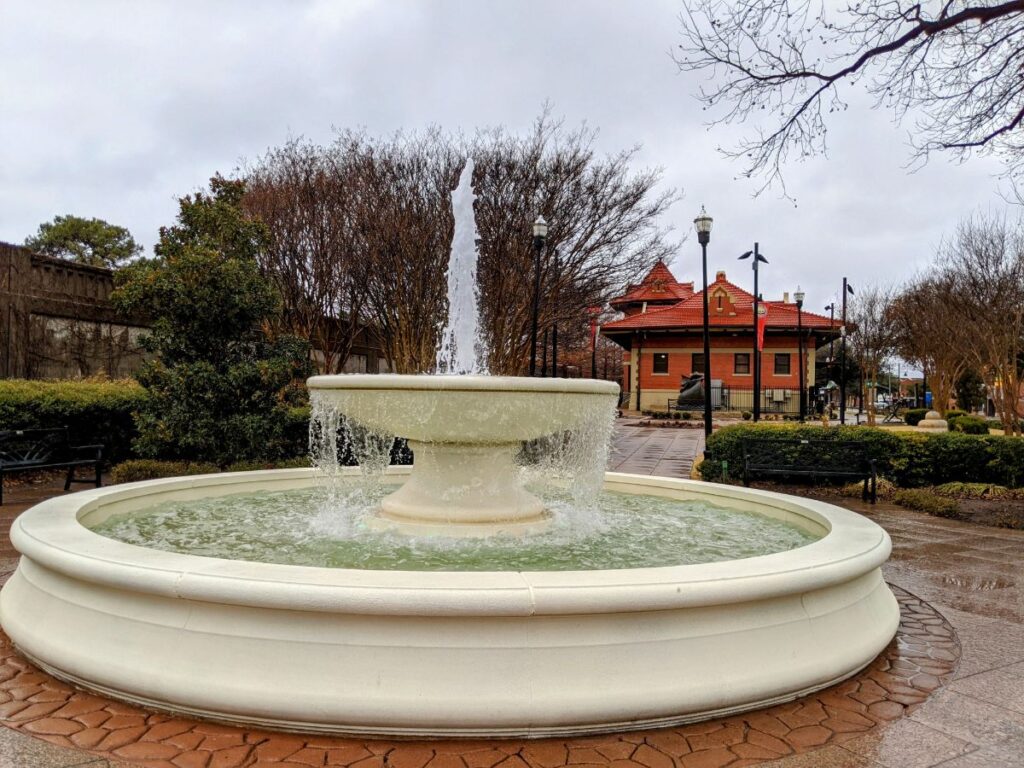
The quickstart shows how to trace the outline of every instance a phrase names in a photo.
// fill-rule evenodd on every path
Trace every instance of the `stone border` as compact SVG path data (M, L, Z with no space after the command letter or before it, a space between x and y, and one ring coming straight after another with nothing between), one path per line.
M4 634L0 636L0 722L8 727L58 745L84 750L93 755L151 768L239 768L243 766L379 768L554 768L614 763L621 768L667 768L696 765L739 768L845 741L876 729L909 713L952 676L960 657L960 644L950 624L932 606L900 588L892 587L901 607L900 629L892 643L860 674L835 686L788 703L753 712L680 727L573 739L519 740L398 741L293 735L227 726L155 713L78 690L36 669L18 653Z
M405 738L541 738L669 727L777 704L832 685L863 668L884 649L898 628L899 607L879 572L891 549L886 531L860 515L828 504L768 492L668 478L606 474L606 488L678 499L704 499L783 520L826 535L818 541L787 552L723 562L620 570L525 572L406 572L316 568L208 558L136 547L95 534L86 527L109 514L130 512L160 500L299 487L314 481L314 470L282 470L148 481L51 499L23 513L11 527L11 539L23 558L0 598L3 628L27 657L66 681L146 707L174 710L186 717L223 720L273 730Z

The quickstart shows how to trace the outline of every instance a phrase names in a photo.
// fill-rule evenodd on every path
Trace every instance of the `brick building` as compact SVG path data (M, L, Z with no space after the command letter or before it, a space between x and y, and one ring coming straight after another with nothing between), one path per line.
M662 410L679 394L681 381L693 372L703 373L703 291L695 291L693 282L678 282L665 264L659 261L638 286L634 286L610 304L625 316L602 327L601 333L624 349L622 388L628 395L627 408ZM730 282L722 271L708 287L710 320L712 404L717 408L749 411L753 404L754 325L753 320L753 295ZM787 295L781 300L761 300L766 310L761 362L762 410L799 411L798 311ZM815 350L839 335L840 321L803 310L802 315L807 387L815 381Z

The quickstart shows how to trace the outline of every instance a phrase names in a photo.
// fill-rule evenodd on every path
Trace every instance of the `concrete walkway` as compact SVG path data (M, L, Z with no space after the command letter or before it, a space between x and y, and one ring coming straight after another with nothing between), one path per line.
M609 458L609 470L618 472L689 478L695 458L703 452L704 442L703 430L698 428L646 427L633 426L630 420L620 420L615 429L612 448Z

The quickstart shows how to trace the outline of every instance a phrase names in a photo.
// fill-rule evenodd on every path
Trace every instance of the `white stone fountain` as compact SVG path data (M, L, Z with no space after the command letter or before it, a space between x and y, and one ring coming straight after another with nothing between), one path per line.
M779 521L819 537L815 542L772 554L691 565L583 570L416 570L302 566L205 556L124 543L91 530L118 515L131 520L158 505L286 492L322 483L320 471L311 469L219 474L135 483L56 497L28 510L12 525L11 538L23 558L0 595L0 622L19 650L42 668L65 680L128 701L203 717L299 731L420 736L548 736L676 724L784 701L842 680L867 665L891 640L900 618L896 601L880 575L891 544L884 530L860 515L818 501L725 485L607 473L604 490L681 505L702 502ZM542 500L524 489L513 454L525 440L582 431L591 449L606 435L618 387L607 382L450 376L315 376L309 383L320 408L380 435L406 437L415 453L415 467L388 469L382 480L397 487L379 509L380 536L520 534L524 543L548 518ZM355 478L360 468L335 471Z

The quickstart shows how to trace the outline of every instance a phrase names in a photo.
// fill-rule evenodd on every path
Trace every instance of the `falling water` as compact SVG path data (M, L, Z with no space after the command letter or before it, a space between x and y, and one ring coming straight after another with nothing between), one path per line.
M452 204L454 220L454 231L449 260L447 291L448 309L447 320L442 332L436 360L436 372L441 373L466 374L487 374L486 362L481 359L483 346L479 343L478 300L477 282L478 236L474 213L475 194L472 187L473 160L468 157L456 188L452 193Z

